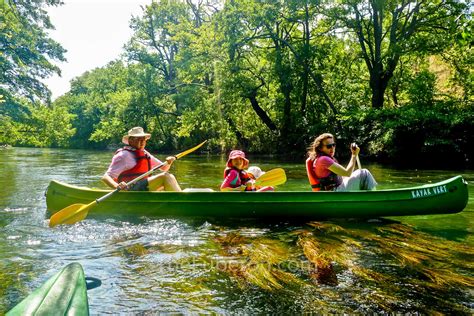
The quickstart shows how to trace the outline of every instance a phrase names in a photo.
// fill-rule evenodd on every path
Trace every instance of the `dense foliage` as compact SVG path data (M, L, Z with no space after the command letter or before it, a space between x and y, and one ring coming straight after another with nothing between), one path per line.
M334 132L342 144L355 140L362 144L363 153L389 161L414 161L408 157L424 158L453 156L456 162L471 164L474 157L471 149L474 117L472 89L472 19L466 1L354 0L323 1L317 0L254 1L246 0L158 0L145 7L141 16L133 17L130 24L134 34L125 47L123 57L100 68L89 71L72 81L71 90L48 107L34 106L32 102L26 102L24 115L19 117L6 112L5 126L27 122L34 127L39 139L54 131L66 137L43 142L18 138L17 144L87 148L100 148L119 143L121 136L132 126L140 125L153 134L150 146L155 149L168 150L186 147L208 138L210 150L223 151L233 147L239 147L249 151L303 156L312 138L325 131ZM43 65L43 72L27 72L34 79L55 68ZM24 95L25 87L9 90L7 97ZM54 57L61 58L60 46L44 46L57 53ZM37 11L42 4L57 4L56 1L38 1ZM2 27L2 39L9 36ZM0 135L0 142L12 142ZM57 119L53 122L47 120L52 114ZM11 49L2 43L2 51Z
M44 8L47 5L60 5L60 0L24 1L0 0L0 139L0 143L6 143L18 145L49 146L68 146L70 137L74 135L69 123L71 118L68 109L48 105L51 93L41 80L54 73L60 73L60 69L51 62L54 61L63 61L64 49L56 42L49 38L46 30L54 28Z

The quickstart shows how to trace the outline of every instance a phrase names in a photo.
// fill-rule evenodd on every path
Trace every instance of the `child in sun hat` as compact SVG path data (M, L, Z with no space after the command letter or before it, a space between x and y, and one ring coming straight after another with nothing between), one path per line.
M249 160L245 157L245 153L240 150L232 150L229 155L224 172L224 180L220 186L221 191L260 191L262 190L255 187L255 180L253 180L245 170L249 164Z
M249 164L249 160L245 158L245 153L240 150L232 150L229 155L224 172L224 180L220 186L221 191L242 191L243 188L246 191L253 191L252 184L252 180L249 176L245 170Z

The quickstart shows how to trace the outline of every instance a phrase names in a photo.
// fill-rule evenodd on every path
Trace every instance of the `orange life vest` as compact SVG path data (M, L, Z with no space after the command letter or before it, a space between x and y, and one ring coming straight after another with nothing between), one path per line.
M137 150L130 147L125 147L117 150L116 154L123 150L127 150L135 155L136 164L133 168L123 171L118 177L117 182L121 182L123 181L128 182L134 179L150 170L151 170L151 159L149 155L143 150ZM143 178L147 178L147 176Z
M327 191L331 191L341 184L341 177L332 172L331 171L329 176L322 178L318 178L315 173L314 168L317 162L317 157L314 161L310 157L306 161L306 169L308 178L313 191L321 191L319 190Z

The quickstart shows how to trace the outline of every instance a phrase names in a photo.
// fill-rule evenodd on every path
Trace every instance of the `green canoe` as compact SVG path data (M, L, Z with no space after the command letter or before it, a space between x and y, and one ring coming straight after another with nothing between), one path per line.
M86 281L82 267L79 263L71 263L65 267L59 272L50 278L39 288L34 291L6 314L7 316L20 315L89 315Z
M461 176L457 176L441 182L410 188L370 191L334 192L290 192L286 191L266 192L120 192L100 203L90 211L89 216L102 215L136 214L142 216L200 216L223 217L279 217L342 218L420 215L455 213L462 211L466 206L468 199L468 191L467 184ZM73 186L52 180L47 190L46 199L48 211L52 214L72 204L79 203L87 204L110 191Z

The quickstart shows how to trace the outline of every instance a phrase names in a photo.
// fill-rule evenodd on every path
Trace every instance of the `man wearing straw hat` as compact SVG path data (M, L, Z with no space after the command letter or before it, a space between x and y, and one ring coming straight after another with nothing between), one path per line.
M114 190L118 187L123 190L138 191L155 191L159 190L172 191L182 191L175 177L167 172L176 158L172 156L166 158L167 163L159 169L165 172L155 175L146 177L135 183L132 187L128 187L126 183L148 171L162 162L145 150L146 142L152 135L148 133L145 133L142 127L134 127L122 138L122 142L127 145L122 148L117 150L108 169L101 180Z

